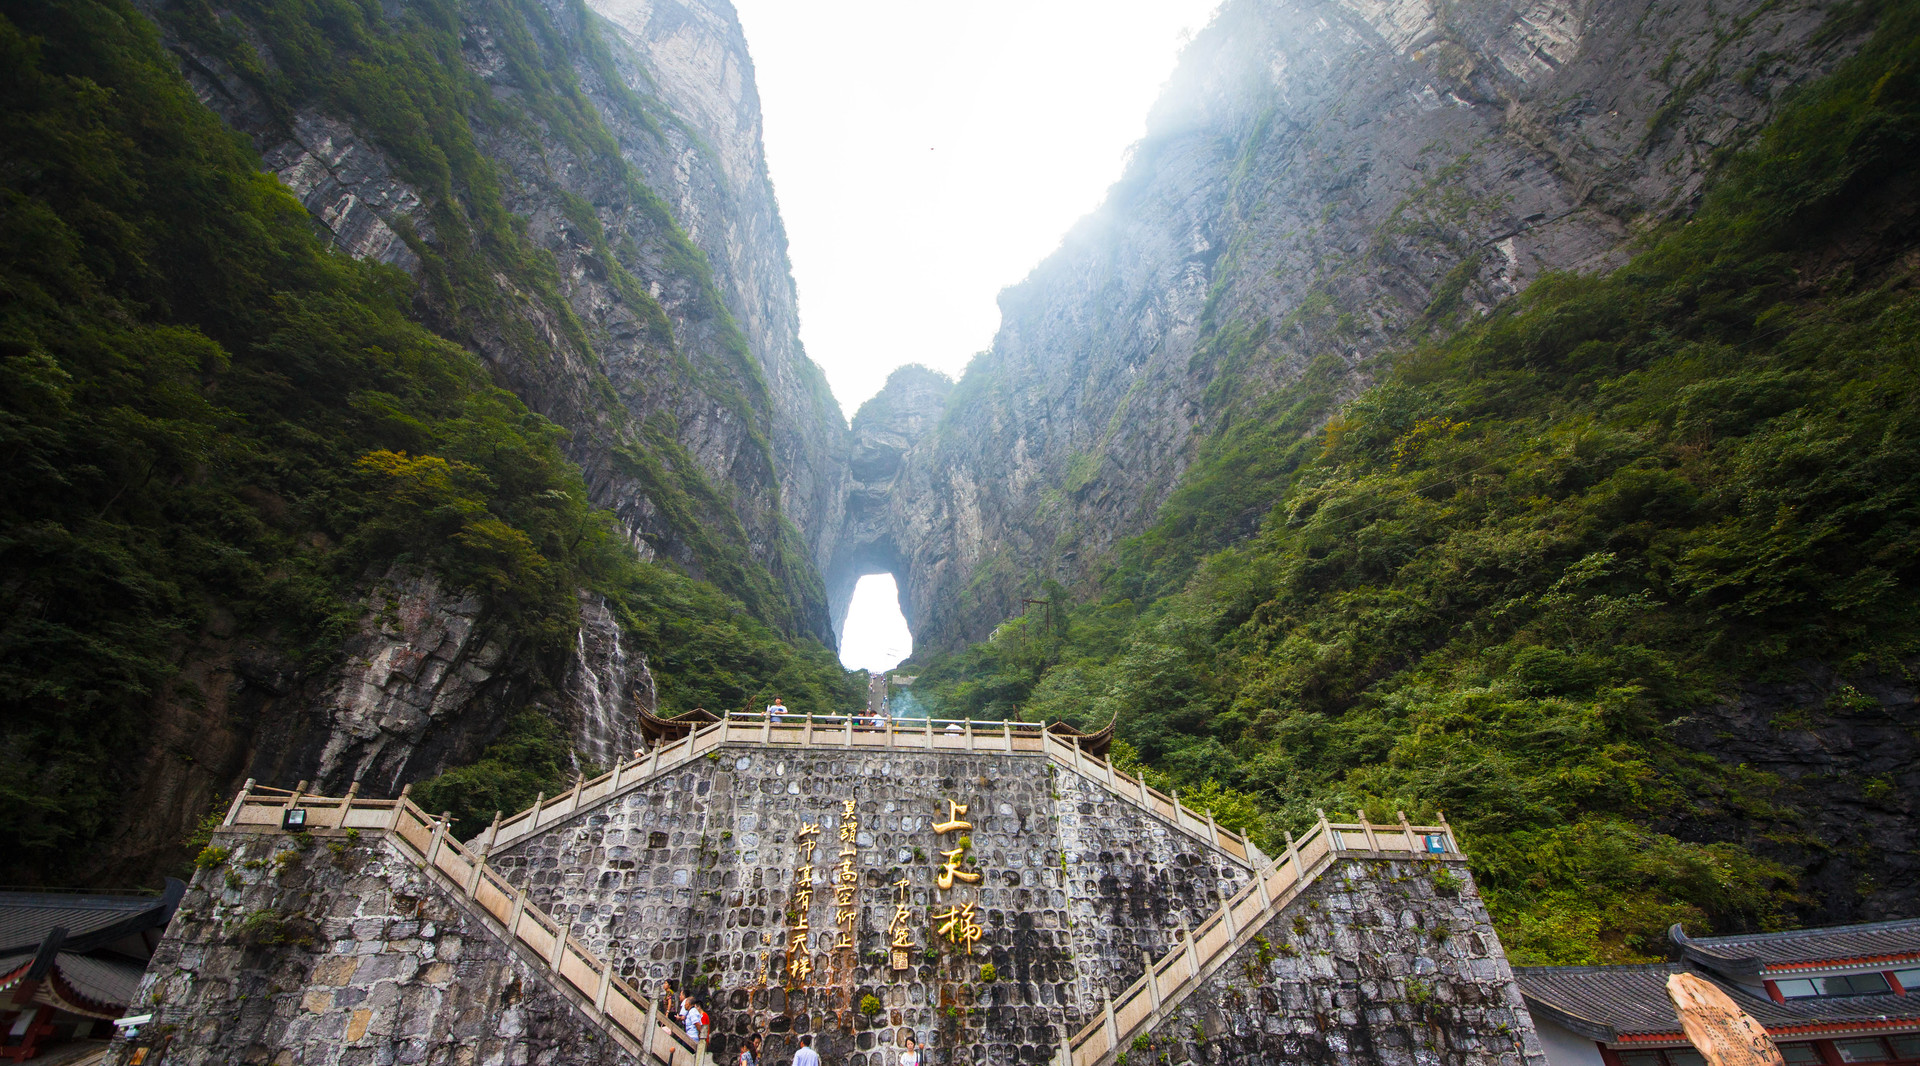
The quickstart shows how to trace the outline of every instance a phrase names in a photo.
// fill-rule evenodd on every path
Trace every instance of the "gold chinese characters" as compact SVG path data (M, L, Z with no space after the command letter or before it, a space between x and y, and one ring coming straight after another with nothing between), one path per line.
M787 972L791 981L804 982L812 973L810 941L809 912L812 902L814 870L812 859L820 829L818 823L805 823L797 836L800 863L795 869L794 888L790 918L787 957Z
M856 868L857 852L856 843L859 825L854 800L843 801L839 834L842 843L834 881L836 920L839 930L835 948L853 948L853 936L857 910L855 901L858 879Z
M891 968L895 970L905 970L910 968L910 955L913 943L910 927L911 921L910 890L908 878L904 875L892 885L897 889L895 914L890 925L890 954Z
M981 939L984 930L975 921L975 903L970 902L953 906L943 913L935 913L931 915L933 921L940 924L936 926L936 933L963 947L970 952L975 942Z
M945 860L940 866L936 880L939 888L942 892L951 890L956 880L967 883L978 883L983 879L981 874L960 869L967 847L967 841L964 837L959 848L941 851ZM968 812L968 806L949 799L947 803L949 808L948 820L934 824L932 828L938 834L943 835L973 828L972 823L961 819Z

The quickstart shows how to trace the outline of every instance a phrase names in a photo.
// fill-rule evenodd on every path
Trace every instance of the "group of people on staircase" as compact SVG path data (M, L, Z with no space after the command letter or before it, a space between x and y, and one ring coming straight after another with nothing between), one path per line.
M691 993L687 992L680 995L677 1008L670 1007L670 1013L678 1020L688 1039L696 1047L696 1060L700 1066L717 1066L709 1051L712 1031L711 1017ZM755 1033L743 1038L731 1066L761 1066L762 1035ZM789 1066L824 1066L821 1057L813 1047L811 1035L803 1034L798 1037L799 1046ZM899 1066L922 1066L916 1038L910 1033L902 1033ZM662 1000L670 1005L675 1002L675 995L670 981L663 991Z

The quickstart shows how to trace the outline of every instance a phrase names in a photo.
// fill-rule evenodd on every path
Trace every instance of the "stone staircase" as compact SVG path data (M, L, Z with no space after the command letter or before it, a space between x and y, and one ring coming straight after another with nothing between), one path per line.
M397 800L363 799L352 792L339 798L259 788L250 779L231 805L223 824L227 828L247 827L255 832L281 832L288 811L304 811L304 829L354 829L384 833L396 851L419 867L449 895L483 919L481 924L511 947L643 1066L699 1066L699 1050L664 1016L661 1004L613 972L612 966L593 955L563 927L487 864L484 852L472 849L449 837L447 819L426 814L404 794Z
M1315 827L1297 841L1288 835L1288 849L1258 872L1252 881L1159 960L1147 959L1143 976L1116 997L1107 998L1099 1015L1060 1046L1053 1066L1112 1066L1140 1035L1150 1032L1321 876L1341 861L1370 859L1416 859L1461 863L1465 861L1443 816L1438 826L1413 826L1402 813L1398 825L1370 824L1362 811L1358 823L1329 823L1323 810Z
M927 751L948 754L1000 754L1049 758L1057 765L1104 786L1116 796L1210 846L1249 871L1266 865L1266 858L1252 842L1182 805L1176 793L1163 793L1070 742L1046 731L1045 723L957 721L937 727L933 720L897 721L885 726L865 726L844 715L822 720L798 715L783 721L729 717L619 763L610 771L592 779L580 778L569 792L550 798L541 795L529 809L496 820L488 829L467 842L466 848L483 854L502 849L582 812L606 804L724 746L743 745L799 750L813 749Z

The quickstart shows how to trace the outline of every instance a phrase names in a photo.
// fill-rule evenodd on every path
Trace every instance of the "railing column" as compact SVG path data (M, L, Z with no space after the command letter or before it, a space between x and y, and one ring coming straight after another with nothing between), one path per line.
M1410 858L1417 855L1420 849L1416 845L1415 834L1404 811L1397 811L1397 816L1404 833Z
M1266 881L1272 872L1272 868L1264 868L1257 871L1255 875L1255 882L1261 904L1263 914L1271 908L1272 901Z
M530 813L530 819L528 825L529 832L537 830L540 825L540 819L545 797L544 791L538 791Z
M223 822L223 826L230 826L234 825L247 797L257 784L254 778L248 778L230 805L227 815Z
M1437 810L1438 821L1443 833L1446 844L1450 853L1459 854L1459 848L1444 814L1444 810Z
M1298 846L1292 837L1290 831L1284 831L1287 848L1295 867L1297 885L1303 885L1305 881L1305 874L1303 860Z
M1223 921L1228 933L1228 942L1226 950L1231 951L1233 942L1238 939L1238 930L1234 912L1234 900L1230 898L1222 908Z
M807 711L803 730L802 747L810 747L813 742L814 723L813 718L813 712Z
M659 1001L658 996L649 997L647 1020L645 1024L645 1035L642 1041L642 1048L645 1053L651 1054L657 1033L658 1026L657 1021L658 1017Z
M445 835L447 827L450 821L450 812L444 812L440 820L435 821L430 842L425 854L424 863L428 868L432 868Z
M404 810L409 801L412 785L410 783L403 786L399 797L390 811L388 831L397 832Z
M1106 1036L1108 1051L1118 1046L1119 1040L1116 1021L1111 1001L1111 994L1107 993L1103 1002L1104 1032Z
M1151 812L1152 808L1150 788L1147 782L1145 769L1141 768L1138 778L1141 805Z
M1004 721L1003 725L1005 736L1005 748L1006 752L1011 753L1015 750L1014 745L1014 739L1012 725L1011 721Z
M1208 840L1211 845L1215 846L1219 846L1219 832L1212 812L1209 809L1206 814L1208 833Z
M769 712L763 715L762 738L762 744L771 744L772 715Z
M1059 1061L1060 1066L1074 1066L1074 1060L1071 1042L1072 1037L1068 1030L1068 1025L1063 1012L1060 1030Z
M846 731L843 746L849 748L853 746L854 726L854 717L851 713L846 716Z
M925 725L925 745L930 752L934 746L934 734L932 726L932 720L930 714L924 719Z
M1180 921L1181 936L1185 943L1188 964L1189 978L1194 979L1198 977L1200 969L1197 947L1193 933L1183 917Z
M584 786L584 771L577 771L576 776L576 781L571 793L568 811L569 815L578 809L580 796Z
M613 972L613 961L611 955L611 944L609 944L609 955L603 962L602 971L595 997L594 1004L596 1013L603 1016L611 987Z
M650 777L657 771L659 762L661 748L663 745L657 741L649 751L649 762L646 775Z
M1156 978L1155 970L1156 964L1150 953L1143 952L1143 958L1145 965L1145 978L1153 1009L1157 1013L1161 1008L1162 1004L1161 993Z
M964 731L964 747L966 751L971 752L974 750L974 742L973 721L970 717L965 720Z
M518 939L518 926L526 904L526 894L524 889L516 887L513 906L506 924L507 936L510 944Z
M1357 812L1358 820L1370 851L1380 851L1377 838L1365 811L1362 809Z
M555 944L551 954L550 965L556 972L560 970L563 959L570 927L570 923L564 923L557 917L552 917L556 928L555 937Z
M1346 844L1343 834L1333 828L1324 810L1316 808L1318 819L1318 827L1326 836L1331 850L1346 850Z

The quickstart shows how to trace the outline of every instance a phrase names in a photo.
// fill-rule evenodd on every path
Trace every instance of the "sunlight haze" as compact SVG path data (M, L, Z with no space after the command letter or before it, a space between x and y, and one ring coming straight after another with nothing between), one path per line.
M756 69L770 170L789 238L804 341L849 418L901 363L920 362L957 376L973 354L988 347L998 325L997 292L1025 276L1118 179L1127 147L1144 135L1147 114L1186 40L1204 26L1219 0L983 0L965 5L873 0L735 0Z

